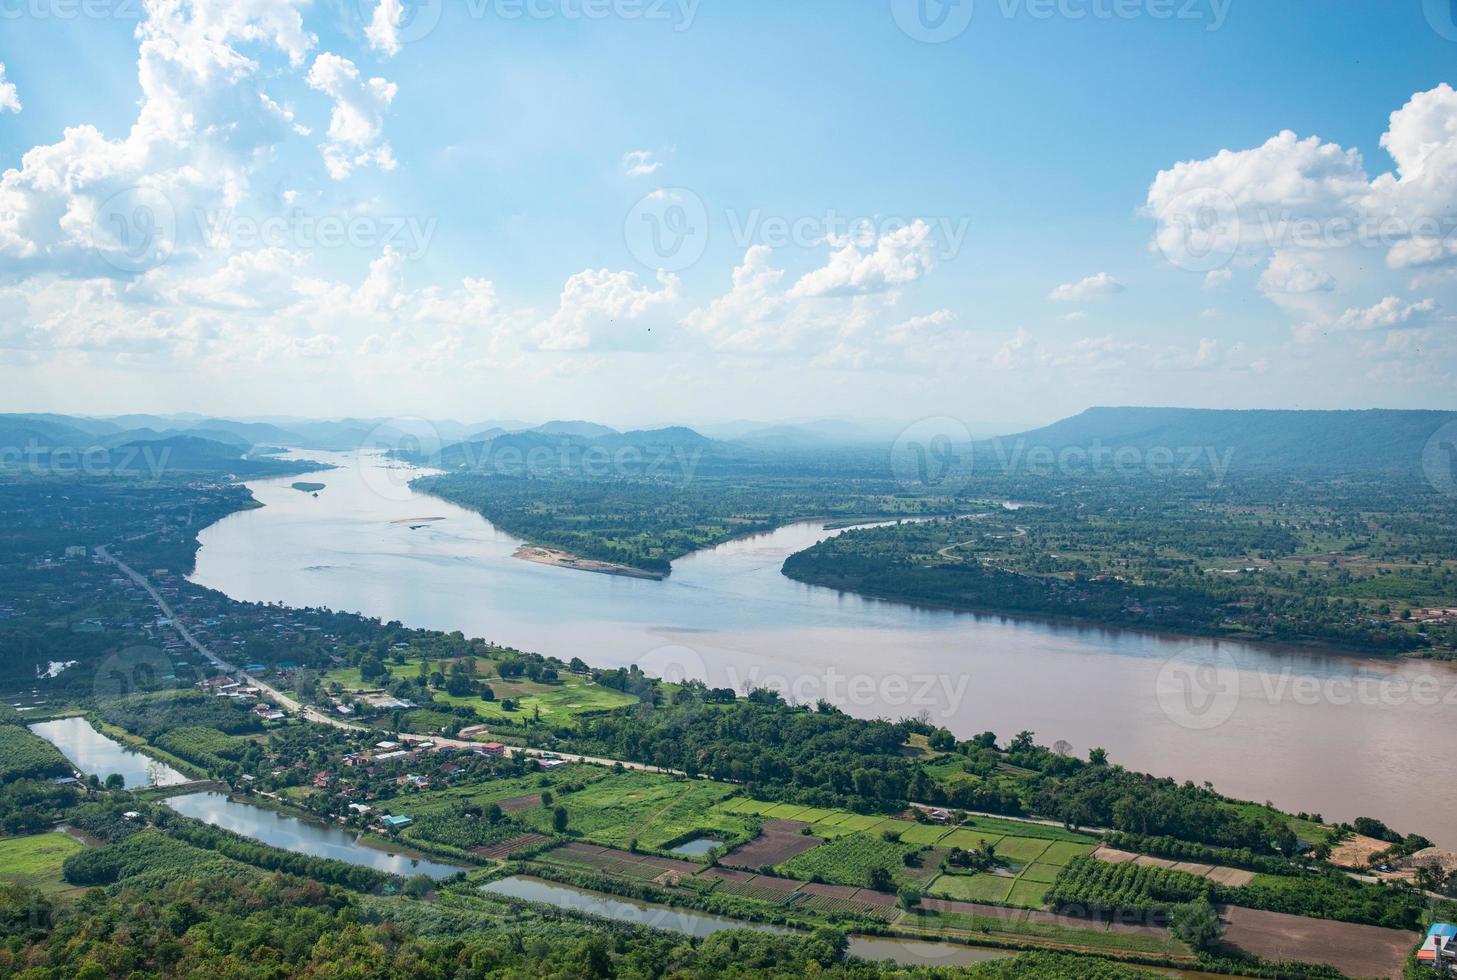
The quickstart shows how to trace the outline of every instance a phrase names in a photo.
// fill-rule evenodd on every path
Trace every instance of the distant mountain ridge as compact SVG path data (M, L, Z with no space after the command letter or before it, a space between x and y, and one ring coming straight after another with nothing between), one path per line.
M1359 410L1268 410L1096 407L1044 427L977 444L978 464L985 454L1006 453L1008 446L1045 447L1055 452L1101 446L1111 450L1126 447L1138 450L1204 448L1219 453L1230 452L1232 472L1290 470L1316 472L1414 472L1420 469L1423 450L1439 428L1457 421L1457 412L1379 409Z

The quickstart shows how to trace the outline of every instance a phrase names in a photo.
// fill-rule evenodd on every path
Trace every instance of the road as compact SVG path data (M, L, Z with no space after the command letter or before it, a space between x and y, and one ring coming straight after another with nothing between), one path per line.
M145 590L182 640L220 670L242 683L255 687L283 711L297 715L308 721L355 732L366 732L374 729L351 723L312 706L302 704L295 698L258 678L245 674L234 665L222 659L195 636L186 626L145 575L137 571L109 552L104 545L94 549L97 557L112 564L139 586ZM685 773L634 762L570 754L523 746L506 746L507 755L550 756L567 761L610 767L619 766L630 770L678 775ZM401 742L413 744L430 743L437 747L468 749L479 748L482 743L452 738L401 733L396 736Z

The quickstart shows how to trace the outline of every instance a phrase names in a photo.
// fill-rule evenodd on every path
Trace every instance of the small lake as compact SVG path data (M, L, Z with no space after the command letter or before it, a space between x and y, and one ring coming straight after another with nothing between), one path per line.
M277 848L310 856L333 859L407 877L422 874L438 880L469 869L459 866L385 850L371 845L350 831L234 800L221 793L205 792L169 798L165 803L177 812Z
M653 928L673 931L700 938L729 929L747 929L783 935L803 934L796 930L602 894L520 875L483 885L483 891L520 899L550 904L558 908ZM850 955L872 960L890 959L905 965L965 965L1010 956L1006 952L953 944L852 935L849 946Z
M710 837L701 837L686 842L670 849L672 853L688 856L703 856L713 849L726 843L722 840Z
M188 777L165 764L142 753L124 746L95 729L85 717L76 716L34 723L28 726L33 733L51 742L82 772L103 779L112 774L121 774L128 789L176 785L190 781Z

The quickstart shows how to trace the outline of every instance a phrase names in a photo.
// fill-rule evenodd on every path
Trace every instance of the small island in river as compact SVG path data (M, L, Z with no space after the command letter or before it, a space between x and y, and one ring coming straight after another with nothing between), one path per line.
M524 544L514 553L513 557L552 566L641 579L661 580L665 578L665 574L612 562L583 558L565 551Z
M317 495L319 491L325 489L326 485L322 483L306 482L295 482L291 484L292 488L301 492Z

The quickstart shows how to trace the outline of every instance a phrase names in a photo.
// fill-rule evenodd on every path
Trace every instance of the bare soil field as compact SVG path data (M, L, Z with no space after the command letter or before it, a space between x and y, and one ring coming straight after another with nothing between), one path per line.
M1273 962L1285 960L1306 963L1326 963L1352 977L1401 978L1406 957L1420 939L1419 934L1366 925L1344 923L1234 907L1222 907L1219 914L1226 925L1224 940L1227 944Z
M763 822L760 836L726 854L722 859L723 863L738 867L758 868L777 865L822 843L822 838L802 834L801 830L809 825L799 821L772 819Z
M1390 848L1389 843L1369 837L1353 834L1332 849L1330 863L1337 866L1355 870L1363 870L1367 868L1372 857Z
M537 834L527 834L493 846L473 848L473 853L492 859L499 859L507 857L510 853L548 840L545 836Z

